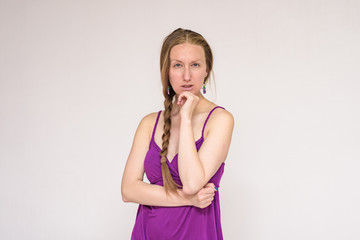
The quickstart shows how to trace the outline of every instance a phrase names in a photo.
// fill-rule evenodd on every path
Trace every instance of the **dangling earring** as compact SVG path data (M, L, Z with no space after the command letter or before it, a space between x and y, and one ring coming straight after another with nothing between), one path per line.
M170 86L168 84L167 94L170 95Z
M203 94L206 94L206 85L205 82L202 88Z

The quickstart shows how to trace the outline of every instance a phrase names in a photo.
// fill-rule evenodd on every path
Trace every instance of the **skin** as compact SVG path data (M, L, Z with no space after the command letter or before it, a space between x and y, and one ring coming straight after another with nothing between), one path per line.
M170 83L176 94L176 97L171 115L172 124L167 156L170 162L178 153L178 164L180 177L183 184L183 190L178 190L178 194L172 193L166 194L165 189L161 186L143 183L144 163L157 113L153 113L143 118L136 132L131 150L125 168L122 183L122 197L125 202L133 202L146 205L161 206L179 206L190 205L202 208L207 207L213 200L215 188L214 184L208 182L226 158L230 144L234 123L233 117L228 111L221 109L216 109L209 119L204 132L204 141L199 151L196 150L195 141L200 138L203 124L210 110L217 105L204 98L200 91L203 85L207 72L204 50L201 46L187 43L174 46L170 52L170 62L169 77ZM156 144L161 147L164 121L162 113L154 136Z

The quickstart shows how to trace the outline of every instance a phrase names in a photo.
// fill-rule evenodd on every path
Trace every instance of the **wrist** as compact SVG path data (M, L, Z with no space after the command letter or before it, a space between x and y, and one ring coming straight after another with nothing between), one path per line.
M181 120L191 120L192 116L192 112L186 111L180 111L180 114Z
M191 199L190 195L186 195L180 188L178 191L178 193L182 201L182 205L183 204L187 206L192 206L193 204L191 200Z
M192 124L191 117L189 116L185 116L181 115L181 125L191 125Z

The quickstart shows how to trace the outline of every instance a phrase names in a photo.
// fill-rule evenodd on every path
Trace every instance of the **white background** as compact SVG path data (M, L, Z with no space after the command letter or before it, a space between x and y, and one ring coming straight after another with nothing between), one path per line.
M360 0L258 0L218 1L212 0L184 1L44 0L0 0L0 239L8 240L33 239L56 240L129 239L136 215L137 204L122 203L120 189L122 173L137 125L143 116L163 108L159 69L159 54L163 38L177 27L189 28L202 34L214 49L216 94L207 94L213 101L231 111L236 120L233 139L220 189L223 231L225 239L264 240L277 240L360 239L360 193L359 189L360 145Z

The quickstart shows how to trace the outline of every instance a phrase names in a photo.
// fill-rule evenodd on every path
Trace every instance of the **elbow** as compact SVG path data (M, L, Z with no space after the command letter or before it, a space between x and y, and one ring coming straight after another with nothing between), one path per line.
M197 193L203 188L207 181L199 176L198 178L187 179L183 181L182 180L183 186L182 190L184 194L191 195L193 195Z
M183 186L182 190L184 194L189 195L193 195L197 193L201 188L202 187L198 187L194 185L183 185Z
M128 191L127 193L126 188L127 187L123 186L122 185L121 190L122 201L126 203L131 201L130 200L130 199L128 195Z
M132 181L134 180L127 181L129 180L123 180L122 184L121 185L121 191L122 201L126 203L127 202L136 202L136 200L138 197L137 193L138 185L138 181L136 180Z
M122 201L125 203L130 202L129 198L125 195L122 193Z

